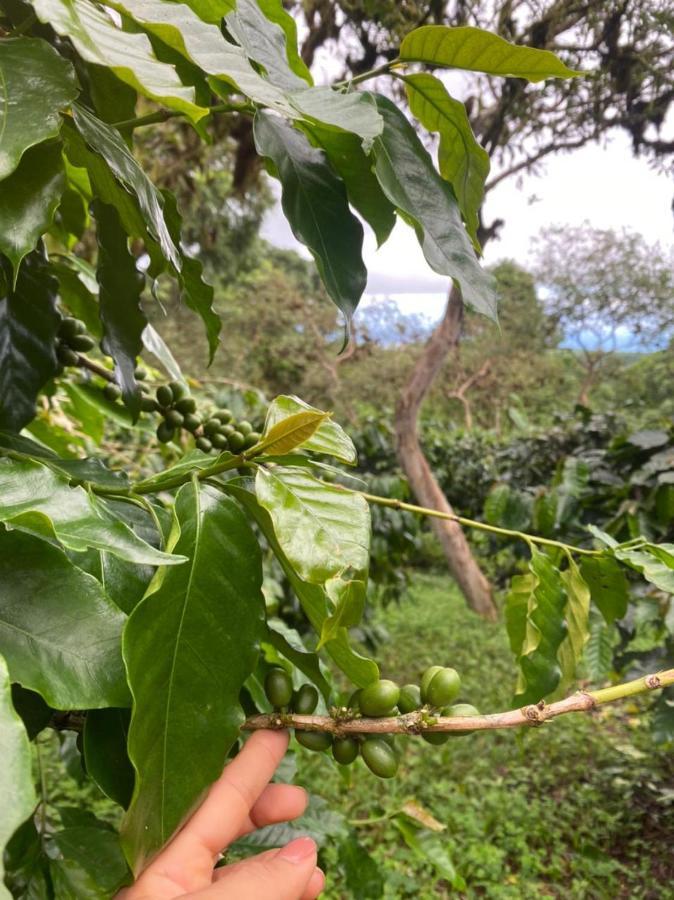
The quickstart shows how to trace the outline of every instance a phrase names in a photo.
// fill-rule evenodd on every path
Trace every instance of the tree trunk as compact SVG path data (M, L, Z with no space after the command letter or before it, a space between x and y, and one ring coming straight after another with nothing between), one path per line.
M419 504L451 514L453 510L438 484L422 451L417 432L418 413L428 390L439 372L449 351L458 345L463 314L463 303L459 287L453 285L450 291L445 315L432 334L414 368L397 404L395 422L396 447L399 460ZM489 620L496 620L497 614L490 585L477 564L460 526L455 522L433 518L430 522L440 541L451 573L457 582L470 608Z

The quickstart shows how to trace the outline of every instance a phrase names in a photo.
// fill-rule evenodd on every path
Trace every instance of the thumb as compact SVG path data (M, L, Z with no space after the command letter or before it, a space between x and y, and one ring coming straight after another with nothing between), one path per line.
M315 872L317 860L317 850L315 842L309 838L303 837L291 842L283 848L272 853L265 853L235 865L229 870L225 868L219 871L217 884L206 892L207 896L221 900L299 900L305 895L305 891Z

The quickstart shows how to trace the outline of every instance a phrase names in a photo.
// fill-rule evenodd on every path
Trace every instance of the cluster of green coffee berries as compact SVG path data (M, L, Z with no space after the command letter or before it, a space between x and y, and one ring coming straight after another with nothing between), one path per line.
M74 317L63 317L59 325L56 344L56 355L61 366L76 366L79 362L79 353L90 351L95 346L95 342L86 332L86 327L84 322Z
M481 715L475 707L467 703L452 704L461 691L460 677L453 668L432 665L424 672L420 684L407 684L401 687L392 680L381 679L354 693L346 706L332 711L335 718L352 719L360 717L375 718L388 718L419 711L425 724L434 724L435 716L467 717ZM295 729L295 737L300 744L308 749L319 752L331 749L334 759L342 765L350 765L360 755L371 772L382 778L390 778L396 774L401 759L394 735L375 733L334 735L327 731L304 731ZM268 700L277 711L310 716L315 710L320 696L314 685L306 684L294 692L291 678L285 670L275 666L266 674L265 689ZM439 745L462 732L422 732L421 737L430 744Z

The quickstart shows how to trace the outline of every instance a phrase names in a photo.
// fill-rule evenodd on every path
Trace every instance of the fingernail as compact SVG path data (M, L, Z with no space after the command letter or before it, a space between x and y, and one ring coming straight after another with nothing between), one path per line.
M294 864L301 863L311 856L315 856L317 851L315 842L311 839L306 837L302 837L291 842L279 851L278 857Z

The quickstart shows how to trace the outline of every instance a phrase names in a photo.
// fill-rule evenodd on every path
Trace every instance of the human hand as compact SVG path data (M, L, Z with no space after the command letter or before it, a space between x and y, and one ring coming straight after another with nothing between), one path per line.
M309 838L296 839L279 850L271 850L229 866L215 868L219 855L230 843L262 826L294 819L303 814L307 804L307 793L298 786L269 783L288 746L288 732L259 731L254 733L234 760L226 766L221 776L212 786L204 802L161 853L153 860L132 886L119 893L116 900L172 900L177 897L192 900L314 900L324 888L324 874L316 865L317 851L315 843Z

